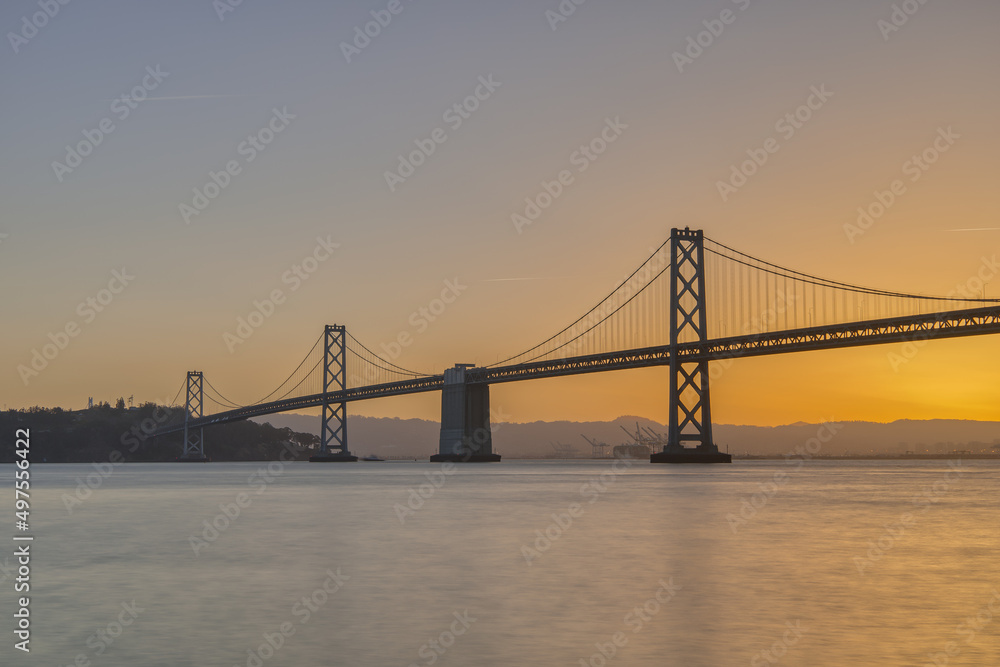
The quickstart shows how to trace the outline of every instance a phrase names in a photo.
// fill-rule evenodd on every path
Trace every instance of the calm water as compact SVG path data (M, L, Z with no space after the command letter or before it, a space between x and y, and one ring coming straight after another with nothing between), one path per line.
M784 462L738 462L730 466L671 467L638 462L613 473L611 461L509 461L496 465L469 465L443 476L440 463L274 464L270 483L254 475L264 464L122 464L70 513L64 504L91 465L33 465L32 654L16 652L8 630L0 655L17 655L17 664L68 665L81 653L94 665L164 666L249 665L330 666L493 665L910 665L939 664L1000 666L1000 623L988 606L1000 613L1000 464L966 461L957 472L945 462L813 462L797 468ZM246 506L226 525L219 508L240 499ZM15 607L9 578L3 585L4 616ZM13 466L1 466L3 488L12 488ZM222 531L202 533L213 518ZM418 509L402 513L409 499Z

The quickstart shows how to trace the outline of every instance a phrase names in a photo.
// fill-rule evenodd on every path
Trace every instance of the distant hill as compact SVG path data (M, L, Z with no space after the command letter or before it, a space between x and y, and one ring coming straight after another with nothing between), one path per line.
M176 433L155 438L149 437L159 424L168 425L182 418L183 410L164 408L148 403L133 408L113 407L106 403L84 410L70 411L59 408L34 407L24 410L0 411L0 432L13 434L19 429L28 429L30 436L31 460L37 463L128 462L174 461L182 452L182 433ZM307 458L318 437L308 433L296 433L288 429L244 421L206 428L206 453L216 461L255 460L275 460L279 455ZM0 463L15 462L15 438L0 440Z
M798 423L780 426L715 425L714 434L717 445L735 455L783 455L807 446L816 455L894 455L910 451L919 454L949 454L955 451L1000 454L1000 422L949 420L902 420L884 424L858 421L832 425ZM115 451L126 461L170 461L180 455L181 433L148 439L157 422L178 420L182 412L149 404L130 409L105 404L74 412L40 407L0 412L0 431L10 433L20 428L30 428L34 461L63 462L108 461ZM667 426L649 419L624 416L609 422L577 422L567 421L493 424L495 450L507 458L552 458L558 455L589 459L592 448L584 437L614 446L628 442L638 426L663 435ZM282 414L210 427L205 432L208 453L215 460L270 460L289 447L297 457L306 458L319 441L319 417L295 414ZM438 450L439 426L437 420L356 417L349 417L349 448L356 454L425 459ZM0 462L14 461L13 439L0 444Z
M822 435L820 455L927 453L948 453L955 450L991 452L1000 451L1000 423L963 420L901 420L885 424L859 421L843 423L835 430L828 428L820 432L821 425L801 423L772 427L715 424L714 435L718 446L735 454L778 455L793 452L812 438ZM576 448L574 455L581 458L591 457L591 447L581 435L613 446L629 441L621 426L634 433L637 424L663 434L667 430L665 425L645 418L624 416L609 422L577 422L567 421L494 424L494 447L502 455L515 458L554 457L554 444L570 445ZM349 447L354 453L425 458L438 450L439 422L427 420L351 416L349 420ZM288 427L297 432L319 434L319 417L290 413L257 418L278 428Z

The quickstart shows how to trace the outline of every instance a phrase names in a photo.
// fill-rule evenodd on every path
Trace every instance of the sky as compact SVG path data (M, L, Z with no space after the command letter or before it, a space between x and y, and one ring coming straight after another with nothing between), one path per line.
M376 351L406 332L414 341L392 360L405 368L437 373L456 363L489 364L540 342L585 312L679 227L690 226L727 245L784 266L851 283L908 292L945 294L981 273L992 279L1000 232L996 161L1000 6L993 0L948 2L718 0L712 2L379 0L362 2L191 0L167 3L9 1L0 5L0 119L0 277L4 286L0 358L0 402L9 409L37 405L80 409L88 400L168 400L191 370L201 370L221 392L242 403L266 394L293 369L326 324L340 324ZM828 419L1000 418L1000 365L993 336L931 342L892 364L897 345L739 360L712 381L713 417L719 423L767 425ZM667 370L656 368L497 385L491 395L495 414L509 421L610 419L630 414L667 420ZM350 414L437 419L441 400L434 393L351 404ZM565 169L573 179L529 225L516 218ZM418 332L410 316L456 284L454 302ZM246 340L232 344L237 322L259 307L268 315ZM763 151L767 158L745 182L733 181L733 168ZM859 227L859 208L867 210L901 184L883 214ZM28 372L35 352L51 342L62 346L40 371ZM613 138L599 156L578 152L602 134ZM920 166L911 159L936 147L935 162ZM805 121L780 121L810 103Z

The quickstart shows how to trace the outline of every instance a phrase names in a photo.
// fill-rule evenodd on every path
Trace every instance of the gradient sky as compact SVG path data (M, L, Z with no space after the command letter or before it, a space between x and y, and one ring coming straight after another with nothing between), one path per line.
M545 14L560 2L401 0L402 11L348 64L340 46L390 2L245 1L220 17L210 0L164 3L70 2L15 51L9 35L40 9L36 2L13 0L2 4L0 184L0 275L4 284L0 396L5 406L57 405L72 408L132 394L139 401L171 398L189 369L201 369L222 392L242 403L267 393L288 374L327 323L342 323L371 348L409 331L415 340L394 362L409 368L438 372L457 362L491 363L546 338L592 306L679 226L702 228L714 239L785 266L871 287L942 295L970 279L1000 248L996 159L1000 6L993 0L927 3L886 39L877 22L890 20L894 3L851 0L669 2L588 0L554 30ZM713 416L718 423L772 424L827 419L1000 418L1000 340L988 337L934 342L897 370L888 361L889 346L740 360L713 383ZM496 386L491 401L509 420L610 419L625 413L667 419L665 368ZM628 128L532 225L517 233L510 217L570 162L570 155L616 117ZM903 164L949 126L960 138L871 228L851 242L843 227L903 173ZM775 132L775 122L806 101L815 85L834 94L736 194L723 201L716 184ZM439 396L432 394L351 404L351 414L438 418ZM230 353L222 336L275 288L284 288L288 300L243 344ZM80 323L80 334L26 387L16 368L70 322ZM188 225L178 208L233 159L242 172ZM439 127L448 139L392 193L383 175ZM52 165L107 117L115 127L60 183ZM320 236L341 246L293 293L280 276L313 251ZM673 56L726 9L735 18L702 54L679 71ZM448 278L469 287L419 335L407 320L437 296ZM91 322L84 322L77 305L96 295L122 266L136 278ZM501 85L455 130L442 115L490 76ZM239 144L268 125L276 108L296 117L249 163ZM113 105L157 67L169 74L122 120Z

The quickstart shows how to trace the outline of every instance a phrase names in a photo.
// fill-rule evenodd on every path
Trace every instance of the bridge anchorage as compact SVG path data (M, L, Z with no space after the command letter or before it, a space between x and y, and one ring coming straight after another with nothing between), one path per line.
M183 455L176 460L180 462L208 462L209 458L204 455L204 427L189 428L189 422L193 419L201 419L203 415L204 394L203 389L203 374L199 371L188 371L186 382Z
M347 389L346 374L347 360L346 328L342 325L326 325L324 335L323 380L324 400L322 404L321 433L321 444L319 453L310 457L309 462L355 462L359 459L349 451L347 445L347 414L346 401L332 402L325 398L332 391L343 393Z
M670 359L669 370L669 417L668 440L662 451L651 453L650 463L731 463L731 455L719 451L712 438L709 380L709 360L704 357L688 362L678 354L680 342L689 332L702 347L708 340L705 288L705 261L703 232L699 230L679 230L674 228L670 237L669 310ZM696 447L685 447L684 442L697 442Z

